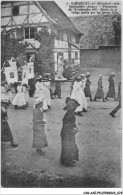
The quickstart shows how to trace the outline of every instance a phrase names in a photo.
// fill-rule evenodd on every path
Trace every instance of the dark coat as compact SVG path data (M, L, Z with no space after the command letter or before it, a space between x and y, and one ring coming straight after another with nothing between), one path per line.
M104 91L103 90L102 79L99 79L98 82L98 87L96 92L95 99L104 99Z
M6 142L12 142L13 141L13 137L7 120L8 115L7 117L7 112L5 108L3 107L1 107L1 141Z
M55 89L54 96L58 95L56 96L61 97L61 83L58 81L56 81L55 84Z
M45 147L48 145L47 142L46 135L44 130L43 115L43 111L39 108L35 108L33 112L33 148L40 149L44 148Z
M75 132L74 128L76 127L75 122L75 118L74 111L73 113L70 109L65 115L63 119L63 126L61 132L61 142L62 146L61 155L61 159L60 159L62 164L67 165L69 166L70 164L73 160L78 161L79 159L78 149L75 141Z
M91 97L90 85L91 83L88 77L86 80L85 88L84 89L85 97Z
M108 80L109 82L109 89L106 96L108 99L108 97L111 98L116 98L115 90L115 86L113 78L110 76Z

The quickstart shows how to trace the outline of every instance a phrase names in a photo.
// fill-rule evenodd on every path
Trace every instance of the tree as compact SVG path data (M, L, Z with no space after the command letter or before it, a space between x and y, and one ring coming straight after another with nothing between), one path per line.
M113 20L113 24L115 35L115 44L117 45L121 45L121 15L120 14L118 15L114 15Z
M50 32L49 32L47 27L42 27L41 31L39 31L36 35L36 41L37 39L40 43L40 47L37 52L36 54L35 63L35 70L33 71L40 73L40 74L44 74L46 72L52 72L54 67L54 60L53 56L54 40L53 42L55 35L52 31Z
M11 58L12 57L17 58L19 54L24 52L26 48L26 45L23 44L18 42L14 37L12 37L10 32L8 33L9 32L4 33L2 30L1 35L1 66L2 68L3 64L6 60L10 60Z

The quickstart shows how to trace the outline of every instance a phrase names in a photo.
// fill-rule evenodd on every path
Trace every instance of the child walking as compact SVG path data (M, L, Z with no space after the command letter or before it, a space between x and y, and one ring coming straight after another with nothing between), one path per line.
M36 152L40 155L44 155L44 151L42 151L42 149L48 146L47 140L44 128L44 124L47 122L43 119L43 108L42 110L43 104L43 97L41 98L42 97L38 98L40 97L35 97L35 101L33 113L33 148L36 148Z

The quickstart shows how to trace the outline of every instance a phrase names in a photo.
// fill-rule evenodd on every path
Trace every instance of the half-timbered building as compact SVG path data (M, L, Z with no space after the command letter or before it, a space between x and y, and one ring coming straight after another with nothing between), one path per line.
M76 63L80 63L80 59L79 40L81 36L81 33L76 29L74 25L68 17L57 4L53 1L2 1L1 6L1 28L2 30L11 31L13 36L19 41L29 43L27 48L26 49L25 54L27 62L29 60L31 56L35 57L36 48L40 48L40 44L36 39L35 41L36 32L40 31L42 27L46 26L49 31L49 33L52 29L55 29L55 33L57 34L54 39L53 53L54 57L54 65L55 63L54 69L57 70L57 65L59 56L63 56L63 60L68 60L69 62L73 61Z

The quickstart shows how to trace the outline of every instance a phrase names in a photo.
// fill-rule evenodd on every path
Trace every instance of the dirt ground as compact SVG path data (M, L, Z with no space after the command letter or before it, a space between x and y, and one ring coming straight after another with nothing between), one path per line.
M116 187L121 187L121 162L122 158L121 153L122 140L121 117L121 109L113 119L108 113L119 103L112 100L103 103L102 100L95 102L91 102L88 98L88 112L82 117L76 116L76 124L80 132L76 136L76 140L79 150L79 161L74 168L62 167L59 162L61 150L61 141L60 134L62 126L62 120L65 113L64 109L66 96L69 96L70 82L67 83L62 83L62 99L52 99L52 108L43 114L47 121L45 128L48 142L48 147L44 149L46 153L44 156L39 156L35 153L35 149L32 148L32 136L33 131L32 126L33 98L29 99L30 107L26 110L15 110L12 105L8 107L9 122L15 141L18 142L19 146L17 150L11 150L9 144L2 143L2 156L1 160L2 166L2 186L5 187L84 187ZM111 69L93 68L83 69L83 72L90 71L92 84L91 89L93 98L96 91L97 85L98 75L101 74L105 75L103 82L105 95L108 89L108 76L112 70ZM116 94L118 89L118 83L120 79L120 73L116 71Z

